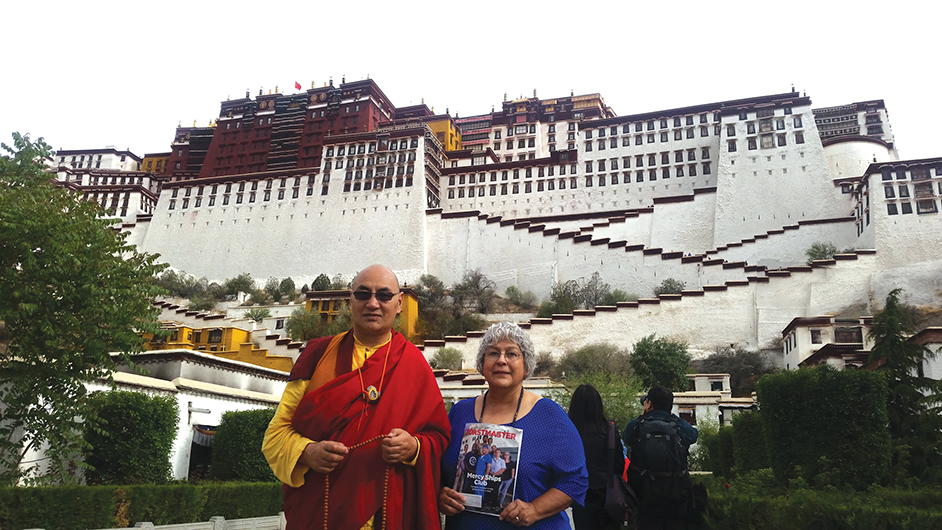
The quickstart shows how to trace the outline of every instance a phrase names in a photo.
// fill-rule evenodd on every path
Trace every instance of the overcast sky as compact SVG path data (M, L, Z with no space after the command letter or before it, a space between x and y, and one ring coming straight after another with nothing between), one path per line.
M942 107L939 103L940 6L931 2L832 2L827 0L778 2L659 1L577 2L449 2L201 1L125 2L93 0L82 2L54 0L47 2L6 2L3 8L5 56L0 95L6 106L0 113L0 141L10 144L14 130L45 138L55 149L128 148L136 154L168 151L177 124L204 126L219 115L219 102L273 89L292 94L296 80L305 88L328 81L374 79L396 107L420 103L461 116L486 113L508 96L552 97L599 92L618 116L795 90L808 93L815 108L883 98L902 159L942 156Z

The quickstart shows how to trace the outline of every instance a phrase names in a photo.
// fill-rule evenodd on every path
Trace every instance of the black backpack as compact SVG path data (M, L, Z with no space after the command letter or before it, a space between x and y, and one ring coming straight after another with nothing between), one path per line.
M639 420L632 449L629 471L640 475L642 504L683 504L689 495L690 481L687 464L688 454L687 444L681 438L679 424L675 418L661 419L643 415Z

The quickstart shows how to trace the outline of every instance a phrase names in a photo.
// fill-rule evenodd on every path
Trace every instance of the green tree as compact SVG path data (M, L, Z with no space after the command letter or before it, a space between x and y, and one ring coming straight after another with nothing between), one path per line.
M568 410L572 394L580 384L590 384L598 390L602 398L605 413L608 419L615 421L617 428L623 429L627 422L641 414L641 408L638 398L641 388L639 381L633 377L624 377L616 374L599 371L581 373L574 377L568 377L564 382L564 391L556 390L549 392L548 396L566 410Z
M451 288L451 294L456 304L479 313L489 313L493 305L496 294L494 290L496 283L488 279L479 269L475 269L465 273L463 280Z
M276 278L270 277L263 288L264 293L271 297L274 303L278 304L285 293L280 289L281 282Z
M815 242L804 252L808 259L806 263L811 264L812 261L819 260L825 260L832 259L833 257L838 251L836 246L829 242Z
M214 436L210 473L212 477L221 480L237 480L245 482L273 482L277 480L260 449L265 431L274 415L275 408L225 412Z
M630 294L620 289L615 289L606 295L602 302L602 305L613 306L619 302L630 301L637 301L639 298L637 294Z
M8 156L0 158L0 321L4 321L9 339L6 352L0 355L0 408L4 415L0 427L0 482L14 484L19 476L19 465L28 449L45 445L54 469L48 480L71 481L68 468L82 445L81 412L88 396L83 383L108 376L116 364L110 352L119 352L118 357L130 364L129 354L141 351L144 344L139 332L158 333L157 310L150 301L164 292L152 280L166 266L155 264L155 256L141 254L125 241L127 234L113 230L113 220L105 219L99 206L52 184L43 164L53 153L41 138L34 143L27 135L13 134L14 146L1 145Z
M271 311L267 308L254 307L250 309L244 313L244 317L255 321L256 322L262 322L266 318L271 317Z
M216 299L207 293L201 293L192 296L189 301L187 308L194 311L206 311L214 309L216 305Z
M680 294L686 288L686 283L672 278L667 278L661 282L661 284L654 289L653 293L655 297L665 294Z
M250 274L248 273L243 273L233 278L225 279L223 286L226 295L235 295L241 292L250 293L255 290L255 283Z
M279 291L290 299L292 300L297 297L296 287L295 282L289 277L282 280L279 284Z
M665 338L658 338L653 334L644 338L636 344L630 357L630 364L635 374L646 388L656 385L660 385L675 391L686 391L688 387L688 381L686 375L691 360L686 343Z
M534 307L536 302L536 295L531 291L522 292L515 286L510 286L504 291L510 301L522 308L526 309L530 309Z
M140 392L122 391L94 392L89 396L86 417L97 417L99 421L86 424L84 436L90 448L86 453L85 460L92 468L85 473L88 484L115 484L119 485L167 482L171 477L170 457L178 427L179 409L176 399L171 396L150 396Z
M317 291L322 291L327 290L331 288L331 280L326 274L322 273L316 277L316 278L312 283L312 290Z
M430 366L435 369L439 369L460 370L462 367L463 355L458 349L449 347L443 347L438 350L429 361Z
M942 481L942 441L942 420L935 406L940 400L940 382L925 376L924 368L937 354L923 345L906 340L913 332L907 312L900 301L901 289L894 289L887 296L883 310L874 317L869 337L873 342L869 358L869 365L885 376L889 389L887 400L887 414L889 418L889 429L894 443L893 477L912 477L923 480Z
M586 309L591 309L599 305L603 305L604 301L611 295L611 289L610 285L602 281L600 274L595 271L590 278L581 285L579 293L579 299L582 306Z
M450 295L443 282L433 275L426 274L420 277L419 283L414 289L418 298L419 316L417 327L417 334L421 339L430 338L440 339L448 335L459 335L471 330L481 329L485 324L483 318L468 311Z
M754 390L755 384L762 375L773 372L775 368L758 352L748 351L738 348L722 347L716 349L714 353L703 359L696 360L691 363L692 370L697 373L730 373L730 384L733 397L749 397Z
M184 298L191 298L195 295L203 293L208 289L208 280L204 277L198 279L191 275L169 269L164 271L155 278L155 283L159 286L166 290L173 296Z
M349 308L344 308L328 323L319 313L308 311L302 306L293 311L285 323L285 331L291 339L298 341L306 341L311 339L340 333L350 329L352 320Z
M566 280L568 281L555 283L552 287L550 296L550 300L541 304L537 317L550 317L554 314L571 314L577 308L581 306L582 299L581 294L581 286L574 280Z
M612 374L618 377L628 378L633 374L630 363L630 357L629 352L611 343L595 343L587 345L575 350L568 351L562 355L556 364L554 371L554 378L562 378L563 374L568 378L576 377L589 373L599 372Z

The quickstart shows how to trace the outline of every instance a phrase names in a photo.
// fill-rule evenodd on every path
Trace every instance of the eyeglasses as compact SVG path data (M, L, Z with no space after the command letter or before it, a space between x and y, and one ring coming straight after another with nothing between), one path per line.
M390 291L380 291L374 292L362 290L357 290L352 293L354 298L359 301L369 301L374 295L379 302L390 302L399 292L394 293Z
M502 355L505 358L507 362L512 363L520 360L523 356L522 354L514 351L503 352L493 351L488 351L485 355L488 360L495 361L499 360Z
M649 398L647 394L646 394L640 398L640 403L643 407L644 405L644 403L649 400Z

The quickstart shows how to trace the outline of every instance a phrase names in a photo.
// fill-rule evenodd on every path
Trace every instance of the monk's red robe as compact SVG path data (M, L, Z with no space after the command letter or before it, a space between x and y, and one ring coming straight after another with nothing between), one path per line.
M428 364L418 349L394 331L389 344L388 358L383 346L361 366L362 378L352 367L354 333L348 332L341 337L333 352L329 346L334 336L311 341L292 369L290 379L311 379L310 389L299 403L292 421L292 428L309 439L338 441L349 447L399 427L417 437L421 445L416 465L395 464L390 467L385 516L387 530L441 528L436 499L440 483L440 458L450 438L450 428L440 391ZM329 477L328 529L360 529L373 515L377 516L374 527L380 529L383 513L384 463L381 452L381 441L351 450ZM309 469L301 488L284 487L284 506L288 530L324 528L324 475ZM364 410L362 392L371 385L382 391L380 399Z

